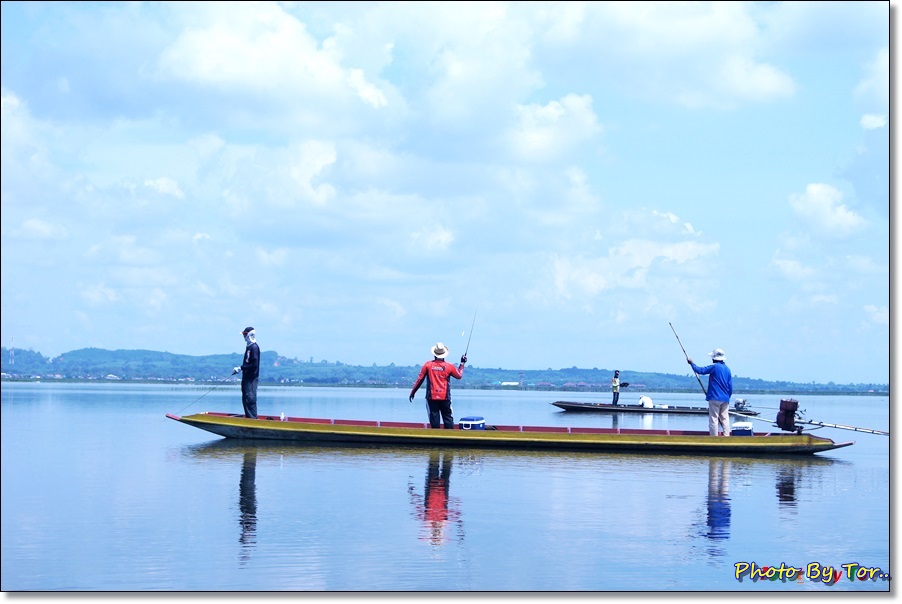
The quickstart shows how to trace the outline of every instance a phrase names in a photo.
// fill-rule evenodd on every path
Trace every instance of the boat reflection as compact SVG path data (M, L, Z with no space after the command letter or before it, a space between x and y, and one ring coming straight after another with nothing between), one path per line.
M407 486L416 517L421 521L421 533L420 538L434 546L440 546L449 541L448 533L450 525L457 525L459 541L463 536L458 500L450 496L450 479L454 456L451 452L430 451L423 495L417 493L412 483Z
M797 505L797 488L801 479L801 474L800 469L796 466L787 466L780 469L777 474L776 481L777 501L782 508L795 509Z
M256 482L257 448L248 448L244 450L239 489L239 522L241 530L239 540L241 547L239 559L242 563L246 563L250 558L250 554L256 545L257 515Z

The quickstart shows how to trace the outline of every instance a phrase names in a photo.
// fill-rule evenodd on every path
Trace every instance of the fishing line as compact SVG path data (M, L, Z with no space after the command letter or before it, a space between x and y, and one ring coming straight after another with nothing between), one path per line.
M181 415L184 411L184 410L198 402L201 399L218 387L224 384L231 376L227 377L228 378L223 378L220 382L216 384L196 399L187 405L177 412L178 415Z

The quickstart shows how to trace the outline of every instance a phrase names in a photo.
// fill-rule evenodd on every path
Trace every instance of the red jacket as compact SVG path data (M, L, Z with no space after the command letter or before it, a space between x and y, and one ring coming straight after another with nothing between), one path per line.
M432 400L450 400L450 378L462 379L463 375L464 364L462 363L457 367L443 360L433 360L425 363L422 367L418 377L411 391L410 396L413 397L428 375L426 398Z

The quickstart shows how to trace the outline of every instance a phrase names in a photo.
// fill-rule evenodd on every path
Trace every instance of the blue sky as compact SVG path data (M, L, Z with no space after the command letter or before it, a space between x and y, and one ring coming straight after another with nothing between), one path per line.
M242 327L254 325L262 348L290 357L358 364L420 364L436 341L447 343L455 359L470 342L470 365L515 369L590 367L682 374L688 370L671 323L692 358L705 364L713 347L725 348L734 375L772 380L887 383L890 375L889 70L889 2L690 3L446 2L412 3L115 3L2 2L2 344L54 356L78 348L147 349L194 355L243 352Z

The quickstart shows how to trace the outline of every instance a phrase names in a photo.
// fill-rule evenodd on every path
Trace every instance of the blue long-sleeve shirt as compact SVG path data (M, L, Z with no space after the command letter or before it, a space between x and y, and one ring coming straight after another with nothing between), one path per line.
M732 377L731 372L727 365L721 362L716 362L711 365L704 367L700 367L691 362L692 370L697 374L709 375L709 379L706 395L706 401L716 401L729 403L732 395Z

